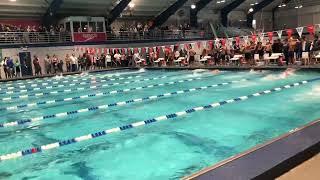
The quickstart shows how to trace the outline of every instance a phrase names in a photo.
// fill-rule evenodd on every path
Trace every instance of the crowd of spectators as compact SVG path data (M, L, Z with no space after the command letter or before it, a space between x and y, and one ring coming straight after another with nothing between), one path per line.
M29 25L24 27L20 25L18 26L13 25L9 24L0 24L0 43L26 43L47 42L52 42L61 41L65 39L68 33L63 26L55 26L51 25L50 27L41 26Z
M175 38L185 38L190 36L194 34L192 34L190 25L188 23L177 25L179 26L173 25L169 25L160 27L160 28L156 27L152 29L149 27L151 27L151 23L142 23L140 22L136 23L124 24L120 26L119 30L116 30L114 27L111 32L111 37L115 38L116 39L149 39L153 38L163 39L168 38L166 39Z
M182 48L175 46L172 48L165 48L161 54L159 48L153 49L152 48L148 51L123 49L119 49L104 53L98 54L86 52L77 56L74 54L66 54L63 58L56 55L47 55L43 59L39 59L35 54L32 61L34 69L35 75L50 74L56 74L66 72L70 72L85 71L97 69L103 69L109 67L124 67L147 66L171 66L176 64L177 61L182 66L196 65L201 62L200 59L207 58L202 65L215 66L230 66L234 65L231 60L236 55L243 55L243 58L240 58L237 65L244 66L256 66L258 62L262 61L264 65L268 66L270 62L268 58L274 53L281 54L272 65L282 66L289 65L297 66L302 65L313 65L317 63L315 56L319 54L320 48L320 38L316 35L311 38L304 37L300 38L293 37L284 39L277 39L272 42L267 42L263 44L260 42L250 42L238 44L234 42L230 45L224 45L220 42L209 48L197 49L192 45ZM5 57L1 64L6 78L11 78L19 76L21 68L19 56L13 57ZM307 54L307 58L303 57L304 52Z

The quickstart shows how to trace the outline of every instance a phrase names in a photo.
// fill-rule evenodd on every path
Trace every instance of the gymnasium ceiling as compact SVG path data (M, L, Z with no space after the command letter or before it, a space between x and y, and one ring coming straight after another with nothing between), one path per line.
M57 13L57 16L61 17L74 16L103 16L107 17L110 11L120 0L64 0L64 1ZM54 0L0 0L0 18L41 18L46 12L50 4ZM135 5L133 9L128 8L122 13L122 17L144 17L151 18L156 16L167 8L177 0L131 0ZM212 0L202 11L213 11L217 12L228 4L235 0L224 0L224 3L218 3L219 0ZM311 6L320 4L320 0L291 0L285 8L294 8L297 4L301 4L304 6ZM251 6L249 5L256 2L260 2L263 0L247 0L235 10L247 11ZM274 0L274 2L267 6L263 11L270 11L274 8L278 6L283 0ZM200 0L188 0L188 2L184 5L185 9L189 8L191 4L195 3Z

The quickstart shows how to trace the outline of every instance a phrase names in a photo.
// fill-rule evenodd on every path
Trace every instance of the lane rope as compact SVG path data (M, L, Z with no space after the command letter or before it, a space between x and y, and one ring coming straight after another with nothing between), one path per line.
M89 81L87 82L75 83L64 85L62 84L58 85L41 87L28 89L13 91L1 92L0 95L3 94L9 94L22 93L35 91L51 89L58 88L67 87L71 87L79 85L89 85L102 82L102 81ZM137 80L129 81L114 83L105 84L90 86L84 86L86 87L84 89L90 88L88 89L94 89L104 87L108 87L112 86L128 84L138 82L150 81L155 80L163 79L169 77L167 76L160 76L162 77L149 78L141 79ZM84 88L76 88L71 90L75 91L83 90L83 89ZM130 79L132 79L131 77Z
M105 77L92 78L76 79L72 80L56 81L44 83L36 84L25 85L15 86L11 86L3 88L0 88L0 91L6 91L16 89L25 89L29 91L43 89L49 85L65 84L75 82L77 82L76 85L77 84L82 84L78 82L94 82L92 83L100 82L104 82L120 80L132 79L136 78L140 78L142 76L130 76L128 77L123 77L108 79ZM36 87L39 87L39 89L32 89ZM12 91L12 93L15 92L20 92L18 91ZM0 92L0 94L4 94L6 93ZM102 79L100 80L95 80L97 79ZM84 83L86 84L88 83ZM7 94L9 94L8 92Z
M59 99L58 102L68 101L76 99L81 99L90 97L101 96L112 94L115 94L137 90L145 89L150 88L161 86L170 85L191 81L200 80L204 78L212 77L212 75L208 76L206 76L202 78L193 78L185 80L173 81L165 83L156 84L145 86L133 88L116 90L115 91L105 92L94 94L84 95L71 98ZM0 98L0 101L8 101L16 99L26 99L32 97L37 97L46 96L52 94L56 94L68 92L69 93L75 91L87 90L83 87L79 87L81 88L67 89L61 90L48 92L38 93L24 95L5 97L7 98ZM96 86L92 86L87 88L96 89L100 87L106 87L111 86L120 85L120 83L115 83L111 84L107 84ZM151 78L149 78L151 79L147 78L149 80L145 80L143 81L155 80ZM133 83L131 82L125 82L123 83L128 84ZM216 75L213 77L217 76L222 75L224 74L218 74L220 75ZM52 100L55 101L57 100Z
M0 82L1 85L10 86L17 84L20 85L27 84L31 84L37 82L41 83L42 82L51 82L55 80L57 80L56 77L59 77L59 79L78 79L84 77L117 77L134 74L145 73L141 71L135 71L133 72L124 73L110 74L103 74L96 76L98 75L89 74L85 74L83 75L79 74L75 75L57 76L51 77L47 77L40 79L32 79L22 80L18 80L7 82ZM20 82L21 81L23 82Z
M152 124L154 123L172 119L196 112L202 111L219 107L228 104L247 100L251 98L260 96L272 93L277 92L299 86L305 84L320 80L320 78L314 78L316 79L311 79L288 85L252 94L247 96L243 96L236 98L210 104L209 105L196 107L179 112L174 113L150 119L143 121L141 121L126 125L89 134L57 142L27 149L23 150L13 153L5 154L0 156L0 161L2 161L19 158L25 156L46 151L57 148L88 140L114 133L131 129Z
M238 80L227 82L216 84L205 86L194 88L172 92L168 92L163 94L158 95L154 95L146 97L128 100L124 101L97 106L81 109L71 111L48 115L37 117L10 122L0 124L0 128L5 128L9 127L20 126L28 123L37 122L44 120L55 118L60 118L73 115L87 112L91 112L101 110L107 109L111 107L123 106L129 104L137 102L141 102L145 101L158 99L164 97L169 97L175 95L183 94L191 92L194 92L216 87L228 85L245 81L247 81L250 79L241 79L243 80Z
M156 80L167 78L167 76L162 76L164 77L149 78L131 81L129 81L117 83L104 84L100 85L86 87L82 87L70 89L59 90L55 91L38 93L15 96L12 96L4 98L0 98L0 100L5 101L7 101L15 99L26 99L32 97L36 97L47 96L47 95L63 93L68 92L81 91L91 89L95 89L103 87L109 87L118 85L129 84L137 82L142 82ZM119 90L115 91L111 91L111 93L107 92L104 93L92 94L88 96L94 96L102 94L103 95L110 94L114 94L125 91L125 92L135 90L149 88L149 86L151 87L155 87L159 85L156 85L158 84L146 86L130 89ZM76 99L82 98L87 95L76 97ZM174 84L176 83L174 82L169 82ZM72 98L65 98L68 99L74 99ZM163 83L166 85L167 85L167 83Z

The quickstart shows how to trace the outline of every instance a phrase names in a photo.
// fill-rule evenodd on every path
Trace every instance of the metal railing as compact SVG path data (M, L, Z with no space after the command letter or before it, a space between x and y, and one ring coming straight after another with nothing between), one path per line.
M201 38L212 38L213 34L205 31L199 30L188 30L184 31L180 30L169 30L165 31L155 30L148 31L135 32L131 31L126 31L106 32L106 41L117 41L121 40L125 41L136 40L173 40ZM0 45L15 44L36 44L57 43L72 42L72 37L71 33L57 33L53 34L44 32L0 32Z
M107 40L157 40L164 39L168 40L173 39L184 39L203 38L210 38L214 35L211 33L209 33L205 31L199 30L184 30L186 31L180 30L168 30L164 31L156 30L150 30L148 31L142 31L138 32L130 31L117 31L107 32Z
M51 43L68 42L72 42L71 34L66 32L62 33L62 32L53 34L45 32L0 32L0 44L34 44Z

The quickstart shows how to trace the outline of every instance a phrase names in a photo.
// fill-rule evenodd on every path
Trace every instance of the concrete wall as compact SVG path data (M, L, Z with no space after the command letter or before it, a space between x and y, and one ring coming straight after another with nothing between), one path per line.
M317 6L312 6L304 7L300 9L283 9L276 11L275 16L275 29L282 29L286 25L287 28L293 28L301 26L304 26L312 24L320 24L320 5L315 5Z

